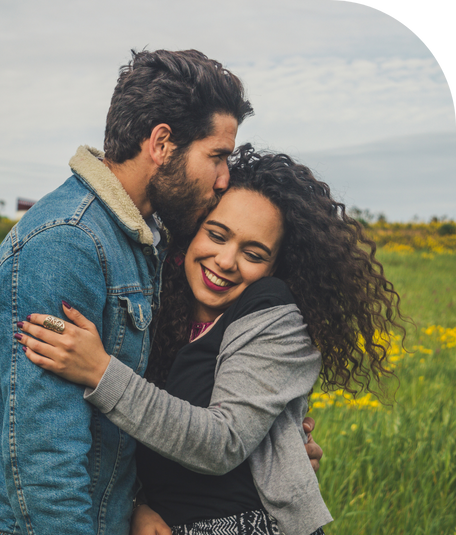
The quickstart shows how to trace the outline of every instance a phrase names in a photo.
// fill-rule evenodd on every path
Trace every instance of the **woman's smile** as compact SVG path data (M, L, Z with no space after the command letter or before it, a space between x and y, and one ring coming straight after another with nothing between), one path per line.
M231 287L236 284L226 279L220 277L205 267L205 266L201 265L203 279L206 285L211 289L215 291L227 291Z
M195 299L194 320L203 322L212 321L229 307L241 295L245 288L260 278L271 276L274 272L277 258L284 231L282 215L279 209L259 193L244 189L231 189L222 198L219 204L205 219L188 249L185 259L185 272Z

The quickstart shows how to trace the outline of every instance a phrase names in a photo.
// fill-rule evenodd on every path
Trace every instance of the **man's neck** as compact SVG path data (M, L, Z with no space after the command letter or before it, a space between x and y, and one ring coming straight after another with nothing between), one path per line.
M140 156L127 160L121 164L117 164L106 159L102 161L118 179L127 193L131 198L145 220L151 217L154 210L146 193L146 188L152 174L150 166L145 163Z

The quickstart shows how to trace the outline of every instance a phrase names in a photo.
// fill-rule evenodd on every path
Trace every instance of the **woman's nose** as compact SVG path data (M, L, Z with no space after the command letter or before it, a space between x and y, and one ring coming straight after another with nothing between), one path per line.
M223 271L232 271L236 269L236 255L234 250L229 247L225 246L221 252L215 256L215 261L216 265Z

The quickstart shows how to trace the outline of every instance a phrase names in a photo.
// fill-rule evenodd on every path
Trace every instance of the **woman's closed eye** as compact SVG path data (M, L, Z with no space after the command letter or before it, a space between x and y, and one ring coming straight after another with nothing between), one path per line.
M209 229L206 231L208 232L208 236L214 241L218 243L222 243L226 241L225 237L219 233Z
M258 263L265 261L265 258L257 253L250 251L245 251L244 253L249 261L253 262Z

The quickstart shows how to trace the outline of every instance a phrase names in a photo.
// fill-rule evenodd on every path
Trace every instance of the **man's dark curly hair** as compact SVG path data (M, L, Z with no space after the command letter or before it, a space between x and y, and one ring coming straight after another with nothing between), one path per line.
M202 139L212 134L214 113L219 113L233 116L240 125L246 116L253 115L253 109L244 95L244 89L240 80L216 61L210 59L197 50L177 51L158 50L153 52L144 50L138 53L132 50L132 60L120 69L120 74L107 117L104 146L105 156L109 161L119 164L135 157L140 151L140 145L145 139L149 138L154 127L162 123L169 125L172 131L171 141L180 149L184 149L196 140Z
M323 361L321 376L323 390L330 390L340 387L354 394L364 387L370 392L372 379L382 388L380 377L393 375L386 365L387 343L379 343L378 332L387 333L395 327L405 336L399 305L400 299L392 284L384 277L382 265L375 258L376 244L364 236L362 225L346 214L345 206L332 199L328 185L316 179L308 168L295 162L285 154L259 154L248 144L239 148L230 159L230 188L258 192L279 208L283 216L285 231L274 276L280 278L288 285L307 324L310 336L321 352ZM161 309L156 324L157 330L147 374L148 378L160 386L165 384L168 371L177 351L188 342L192 308L192 294L186 281L183 266L173 261L180 252L175 248L171 252L165 269Z

